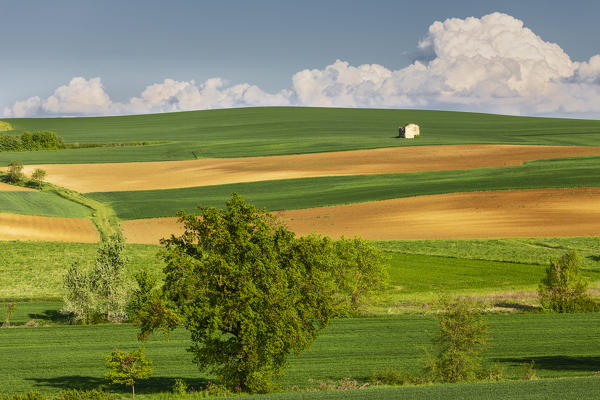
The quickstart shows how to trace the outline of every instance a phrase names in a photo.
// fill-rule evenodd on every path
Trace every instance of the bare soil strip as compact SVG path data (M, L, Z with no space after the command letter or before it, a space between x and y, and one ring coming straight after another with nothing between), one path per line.
M526 161L554 158L593 155L600 155L600 147L562 146L480 145L446 145L442 146L426 146L404 147L284 156L220 159L207 159L183 161L92 164L50 164L29 166L24 169L29 176L36 167L47 171L47 180L52 183L84 193L97 192L166 189L283 179L328 176L335 176L465 169L519 165Z
M0 213L0 240L17 240L50 241L75 242L91 243L98 242L100 238L98 232L93 224L89 219L81 218L64 218L33 216Z
M35 189L18 186L0 182L0 191L35 191Z
M290 229L301 235L306 235L314 232L337 238L343 235L347 237L359 236L373 240L402 240L468 238L585 236L600 236L600 188L571 188L567 189L542 189L464 193L424 196L310 209L283 211L278 214ZM134 243L157 243L160 238L167 237L172 233L181 233L181 228L174 217L126 221L120 223L128 241Z

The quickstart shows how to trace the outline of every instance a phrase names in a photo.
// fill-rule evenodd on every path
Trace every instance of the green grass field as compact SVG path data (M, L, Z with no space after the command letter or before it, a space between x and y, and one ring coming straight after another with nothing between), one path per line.
M453 385L438 385L407 387L377 387L360 390L300 392L265 395L252 397L258 400L310 400L314 399L333 400L349 399L398 400L445 400L449 399L474 400L487 399L491 400L504 399L538 400L557 399L596 399L600 388L600 380L596 377L589 377L585 378L570 378L530 381L488 382Z
M84 266L92 266L96 254L97 244L50 242L34 242L0 241L0 301L13 300L22 301L48 299L53 300L61 300L63 294L62 283L63 275L73 262L79 262ZM130 259L127 275L130 283L133 284L133 273L145 267L158 274L163 266L156 257L158 246L136 245L127 245L126 254Z
M408 254L434 255L464 259L498 261L515 263L536 264L547 265L550 258L556 259L569 250L576 250L584 268L600 271L600 237L566 237L564 238L514 238L492 239L462 239L438 240L388 241L376 241L375 245L384 251Z
M421 252L436 247L441 253L450 241L429 241L399 242L379 242L378 246L389 251L390 261L390 278L387 292L374 312L385 312L386 308L409 301L432 298L443 292L487 294L495 292L531 290L536 288L543 274L548 258L540 251L540 257L526 263L485 260L468 259L465 255L450 257L410 254L419 251L417 244L422 242ZM92 266L97 248L96 244L50 242L0 242L0 262L3 272L0 276L0 301L15 300L19 301L60 300L63 294L62 278L68 267L74 262ZM127 274L129 284L133 285L133 274L144 266L160 276L163 264L156 255L161 247L156 245L130 245L125 248L130 261ZM600 258L587 260L584 270L586 277L593 282L600 281ZM574 248L586 238L570 241L563 239L562 253L557 250L550 253L560 255L568 248ZM526 241L516 240L514 254L521 250L518 245ZM490 239L488 248L493 247L497 240ZM472 241L483 248L485 241ZM591 245L599 238L587 238ZM467 252L469 241L465 241L463 249ZM552 238L546 243L552 243Z
M193 159L197 157L239 157L290 154L412 145L483 143L537 144L546 145L597 145L600 141L600 121L504 116L487 114L416 110L311 108L293 107L258 107L251 108L199 111L165 114L108 117L20 119L4 119L18 132L29 130L51 130L64 138L67 143L85 143L151 141L173 141L169 144L115 148L99 148L21 153L0 153L0 164L5 164L16 158L27 164L35 163L112 162ZM409 142L396 139L397 127L408 122L420 124L423 135L421 139Z
M0 212L7 213L55 217L79 217L83 218L91 215L91 210L88 208L60 197L54 194L46 192L12 191L0 191Z
M108 203L121 219L130 219L171 216L182 209L192 212L199 205L222 207L233 192L239 193L256 206L271 210L298 209L434 194L493 190L572 187L600 187L600 157L583 157L565 159L528 162L524 166L394 174L364 175L294 179L163 190L92 193L87 195L98 201Z
M116 347L129 350L139 345L136 341L136 329L129 325L100 325L96 326L58 326L31 328L22 327L0 330L0 348L4 362L0 364L0 392L15 392L33 389L48 393L71 387L93 388L103 384L104 363L102 357ZM348 377L364 382L373 372L386 368L393 368L409 372L418 372L422 356L419 347L428 344L435 327L435 321L429 316L400 316L335 320L319 337L310 350L290 359L290 366L280 384L288 391L295 386L302 388L316 386L308 380L337 380ZM548 315L544 314L488 315L492 339L483 360L486 367L498 362L504 369L506 378L517 379L521 376L522 363L535 361L537 375L542 378L588 376L600 369L600 335L596 329L589 328L600 324L600 314ZM188 333L179 328L168 342L156 337L146 344L148 358L155 362L155 376L136 387L136 392L149 394L164 391L171 386L175 378L185 378L193 387L203 385L211 377L197 371L185 349L189 344ZM124 393L126 389L113 388Z

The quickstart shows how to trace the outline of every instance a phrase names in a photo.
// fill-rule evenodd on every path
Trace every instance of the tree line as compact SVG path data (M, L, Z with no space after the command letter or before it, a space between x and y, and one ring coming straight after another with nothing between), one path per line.
M62 149L66 147L61 137L57 136L54 132L48 131L36 131L32 132L24 132L21 134L4 134L0 135L0 151L10 151L14 152Z

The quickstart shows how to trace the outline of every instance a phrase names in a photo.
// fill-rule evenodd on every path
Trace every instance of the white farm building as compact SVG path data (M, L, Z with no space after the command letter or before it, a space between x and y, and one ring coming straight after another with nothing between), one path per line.
M403 127L399 127L399 133L398 137L411 139L417 136L420 136L420 129L418 125L412 123Z

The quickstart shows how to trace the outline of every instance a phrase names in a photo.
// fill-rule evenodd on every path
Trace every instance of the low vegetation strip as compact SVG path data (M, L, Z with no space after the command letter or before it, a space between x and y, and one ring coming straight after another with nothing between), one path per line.
M98 232L88 218L64 218L9 214L0 213L0 240L10 240L61 241L74 242L93 243L99 240Z
M51 130L62 136L67 143L101 143L123 141L156 141L169 140L177 143L153 146L114 148L101 148L21 153L23 164L120 162L194 159L204 157L244 157L322 152L416 145L492 143L496 144L575 145L596 146L600 141L600 121L522 117L440 111L314 108L290 107L258 107L254 108L200 111L147 115L83 118L6 119L18 131ZM396 140L398 126L409 122L420 124L423 137L414 141ZM11 156L0 154L0 165L12 161Z
M260 400L340 400L344 399L369 400L409 400L443 400L452 399L473 400L490 399L523 400L570 399L596 399L600 388L600 380L596 377L587 377L585 378L569 378L527 381L490 382L453 385L435 385L408 387L379 387L356 390L316 391L310 392L284 393L254 396L253 399Z
M117 347L128 351L140 346L136 339L137 328L130 325L26 327L0 330L0 350L5 360L0 366L0 392L11 393L35 389L45 393L58 393L61 389L75 387L91 389L102 383L105 370L102 356ZM338 380L348 378L364 381L375 371L390 368L415 373L419 368L422 354L418 347L429 343L435 323L432 317L412 315L382 318L336 319L317 339L313 346L299 357L292 357L290 366L281 382L285 390L315 387L314 381ZM492 335L489 351L484 354L484 365L489 366L496 362L505 369L505 379L517 379L521 377L523 363L533 360L539 378L589 376L597 371L600 350L597 345L598 331L589 328L600 323L600 314L591 313L564 315L535 314L491 315L487 317ZM168 342L157 336L146 344L146 356L154 362L155 376L135 386L138 394L156 394L171 386L175 378L183 378L191 386L197 388L213 377L200 374L191 364L191 355L185 350L189 345L189 335L182 329L177 329Z
M91 213L90 209L81 205L65 199L48 192L30 191L0 191L0 213L5 213L29 215L52 217L77 218L82 218L89 217Z
M181 208L192 212L199 204L221 207L233 191L241 194L254 204L272 210L286 210L299 209L446 193L519 189L586 187L600 187L600 157L581 157L582 158L534 161L521 166L452 171L418 172L414 173L311 178L269 181L202 187L149 191L134 191L90 193L89 197L109 204L121 219L133 219L172 216Z
M600 147L566 146L473 145L432 146L404 147L338 152L266 157L257 157L140 163L77 164L51 164L26 166L24 173L29 174L38 167L48 172L48 182L82 192L152 190L228 184L232 183L325 176L340 176L446 170L452 170L519 165L526 161L564 157L600 155Z

